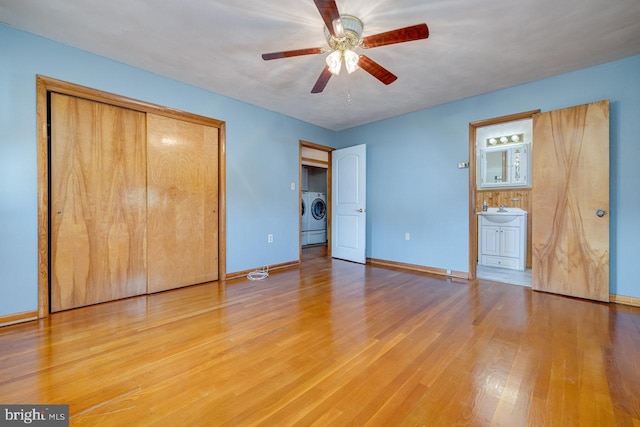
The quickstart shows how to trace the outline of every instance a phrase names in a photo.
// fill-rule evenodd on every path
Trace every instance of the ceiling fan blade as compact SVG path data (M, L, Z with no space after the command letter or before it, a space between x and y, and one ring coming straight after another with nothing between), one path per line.
M311 93L320 93L323 91L327 84L332 74L329 70L329 67L327 66L326 65L322 72L311 91Z
M277 52L262 54L263 60L269 60L285 58L305 55L318 54L325 52L322 48L308 48L306 49L302 49L286 51Z
M315 5L320 13L329 32L333 36L339 38L345 37L344 29L342 23L339 12L336 5L335 0L314 0Z
M377 63L366 56L362 55L359 60L358 66L366 71L386 85L393 83L398 77Z
M429 31L427 25L424 23L416 25L398 29L387 32L374 35L363 38L362 47L366 48L370 48L387 45L423 39L429 38Z

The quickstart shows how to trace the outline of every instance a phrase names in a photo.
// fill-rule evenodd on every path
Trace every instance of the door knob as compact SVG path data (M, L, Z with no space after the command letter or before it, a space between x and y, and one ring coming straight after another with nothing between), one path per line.
M606 211L602 209L598 209L596 212L596 215L599 217L603 217L606 213Z
M363 210L365 209L361 208L357 210L359 211L358 212L362 213L365 211Z

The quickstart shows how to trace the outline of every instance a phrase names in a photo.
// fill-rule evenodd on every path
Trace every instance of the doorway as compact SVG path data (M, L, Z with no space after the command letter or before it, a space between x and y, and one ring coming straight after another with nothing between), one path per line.
M469 280L479 278L527 286L531 286L531 228L532 221L531 204L531 185L525 185L520 187L507 184L502 177L495 177L500 180L499 188L481 188L482 179L479 175L482 169L478 167L479 155L478 137L486 135L481 131L491 127L501 130L504 125L508 127L509 123L530 119L541 110L535 110L469 123L469 186L470 190L469 211L469 243ZM501 206L517 208L527 212L526 221L526 251L526 270L521 271L482 265L478 265L479 257L478 245L479 241L478 213L481 209L484 201L491 207L497 207ZM488 150L495 151L497 147L492 147Z
M310 246L327 245L327 169L318 167L303 165L302 168L302 225L301 229L302 237L302 247Z
M492 230L483 223L483 231L478 235L478 224L494 212L476 214L480 203L477 169L479 130L484 126L531 117L533 121L532 138L535 133L535 141L530 161L535 167L532 171L530 195L527 208L528 216L527 251L531 256L526 265L532 269L532 288L535 290L606 302L610 300L609 283L609 100L544 112L534 111L470 124L470 240L469 279L481 276L477 270L477 260L485 254L478 254L484 243L478 244L479 236L489 235ZM507 230L502 230L502 223L492 229L502 234L500 238L487 238L487 253L510 243L512 249L518 238L507 239ZM508 256L500 252L498 256ZM486 180L484 172L481 179Z
M300 260L329 255L330 230L331 194L330 184L331 174L331 154L332 148L300 140L300 181L299 185L300 193Z

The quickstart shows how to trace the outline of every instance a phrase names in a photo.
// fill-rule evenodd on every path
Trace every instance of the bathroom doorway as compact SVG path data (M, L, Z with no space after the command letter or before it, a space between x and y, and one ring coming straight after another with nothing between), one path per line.
M469 123L469 183L470 187L469 214L469 279L473 280L477 278L526 286L531 286L531 226L532 222L531 207L531 181L513 183L506 180L512 177L507 173L492 173L490 177L495 177L493 185L486 185L483 164L484 154L504 151L502 166L506 170L513 167L513 147L524 145L523 133L512 131L510 124L532 119L540 110L526 112ZM527 212L525 244L526 259L524 271L498 267L480 261L478 215L485 201L489 208L497 208L501 206L520 209ZM488 137L487 129L496 130L496 136ZM527 134L527 141L531 144L531 136ZM499 148L502 143L504 149ZM482 145L486 138L486 144Z

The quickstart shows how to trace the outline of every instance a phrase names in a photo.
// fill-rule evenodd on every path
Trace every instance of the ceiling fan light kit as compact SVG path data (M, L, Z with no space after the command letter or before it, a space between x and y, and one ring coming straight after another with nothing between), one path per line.
M346 50L344 53L344 57L345 65L346 68L348 73L350 74L359 68L358 65L360 57L358 54L350 50Z
M268 60L331 52L325 59L326 65L310 93L319 93L323 91L331 76L340 74L343 59L349 75L360 67L387 86L398 78L395 75L371 59L363 55L359 55L353 50L360 47L365 49L392 44L424 39L430 35L426 24L420 24L362 38L362 33L364 26L361 20L351 15L340 15L334 0L313 0L325 23L324 34L330 49L322 48L311 48L269 53L261 55L264 60Z
M330 72L334 75L338 75L341 69L342 59L342 53L339 51L334 51L327 56L325 61Z
M327 56L326 61L329 71L334 75L338 75L341 68L342 59L344 59L346 69L349 74L358 69L359 55L352 50L360 45L363 26L362 22L356 17L349 15L342 15L338 21L338 26L342 31L343 37L337 37L331 34L326 26L324 30L327 43L333 51Z

